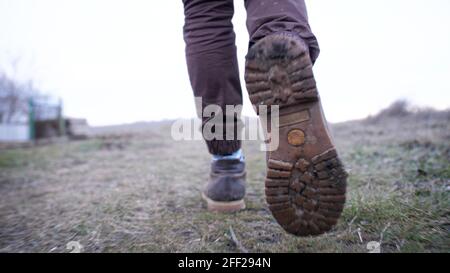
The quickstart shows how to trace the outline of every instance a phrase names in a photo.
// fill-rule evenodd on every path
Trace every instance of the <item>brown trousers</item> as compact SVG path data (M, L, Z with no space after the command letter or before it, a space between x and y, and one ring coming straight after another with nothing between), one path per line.
M195 97L201 97L203 104L200 108L213 104L217 105L224 109L226 105L242 105L242 93L237 61L235 41L235 35L231 21L234 13L234 7L233 0L183 0L185 17L184 34L184 39L186 43L186 57L189 75ZM247 13L247 28L250 36L249 47L262 38L272 33L289 31L298 34L308 45L313 63L319 55L319 45L309 26L306 8L304 0L244 0ZM237 140L213 140L206 141L210 153L221 155L230 154L240 149L241 143ZM232 125L235 129L240 119L236 116ZM203 124L207 122L209 118L203 118ZM197 109L201 114L201 109Z

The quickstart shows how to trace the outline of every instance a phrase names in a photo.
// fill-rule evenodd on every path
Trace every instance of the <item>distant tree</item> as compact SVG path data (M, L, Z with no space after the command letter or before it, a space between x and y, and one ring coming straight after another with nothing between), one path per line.
M7 75L4 71L0 71L0 123L9 123L20 122L24 121L24 117L28 116L29 108L29 102L31 98L36 99L43 97L37 89L33 87L33 82L30 80L21 82Z
M26 114L27 110L27 95L28 91L26 87L22 84L21 84L7 76L6 73L0 72L0 121L3 123L11 123L21 115Z

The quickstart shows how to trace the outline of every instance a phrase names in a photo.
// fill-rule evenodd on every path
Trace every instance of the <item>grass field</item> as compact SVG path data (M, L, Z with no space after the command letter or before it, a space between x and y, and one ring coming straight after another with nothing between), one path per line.
M200 191L208 176L209 158L202 141L176 142L170 138L170 122L153 123L138 131L106 132L83 141L60 141L55 143L24 148L0 149L0 252L68 252L66 246L69 241L78 241L86 252L368 252L367 244L372 241L381 243L381 252L450 252L450 112L423 111L414 113L392 107L373 118L331 125L337 145L349 173L347 202L342 218L332 232L319 237L299 238L286 234L273 219L264 201L265 154L259 151L260 142L244 142L247 163L248 181L247 210L234 214L217 214L207 212L200 196ZM235 238L230 235L234 230Z

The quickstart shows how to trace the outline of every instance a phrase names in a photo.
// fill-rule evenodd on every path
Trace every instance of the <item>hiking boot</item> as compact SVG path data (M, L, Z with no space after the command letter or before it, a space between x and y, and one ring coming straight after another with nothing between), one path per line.
M206 187L202 193L202 197L206 200L207 204L208 210L218 212L234 212L245 208L245 204L244 200L245 194L245 179L246 175L245 168L245 164L242 160L236 159L223 159L219 160L214 160L211 164L210 180Z
M267 105L270 112L270 105L279 105L279 147L267 154L267 174L265 184L266 199L273 216L287 232L300 236L318 235L329 231L337 222L344 207L345 199L347 174L340 160L330 135L322 109L313 73L311 60L309 55L308 48L301 38L292 33L278 33L267 36L259 41L250 49L246 59L245 79L251 102L254 106Z

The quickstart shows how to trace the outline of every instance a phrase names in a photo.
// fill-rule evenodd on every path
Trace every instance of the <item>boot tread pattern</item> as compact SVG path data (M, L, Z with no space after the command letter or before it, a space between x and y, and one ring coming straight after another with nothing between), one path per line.
M302 41L292 35L276 34L266 37L255 44L247 55L245 79L251 102L254 106L263 105L278 105L280 109L280 130L284 130L280 138L280 151L270 152L267 162L267 173L265 183L266 201L275 219L287 232L300 236L318 235L329 231L337 222L344 207L345 199L347 174L325 128L323 115L316 109L321 109L320 103L308 50ZM281 114L283 109L288 110Z
M312 64L309 58L308 52L302 42L295 39L290 36L286 36L279 34L278 40L268 41L262 41L258 43L252 48L247 56L245 79L247 88L251 102L255 105L276 105L289 106L300 102L317 100L318 94L312 68ZM259 60L265 60L264 64Z
M336 149L332 149L314 157L311 161L301 158L294 165L288 162L278 161L273 159L269 160L266 184L266 198L268 205L277 221L289 232L301 236L321 234L328 231L337 223L345 203L346 181L347 175L340 160L337 157ZM292 166L291 170L287 172L288 166Z

